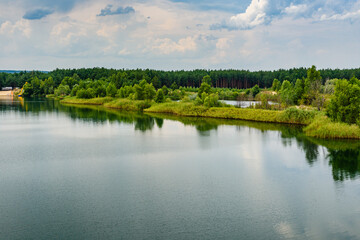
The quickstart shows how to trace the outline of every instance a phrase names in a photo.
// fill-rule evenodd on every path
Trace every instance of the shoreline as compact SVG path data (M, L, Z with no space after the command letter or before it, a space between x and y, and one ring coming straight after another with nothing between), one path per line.
M228 107L215 107L207 108L203 106L197 106L190 102L173 102L157 103L141 100L135 100L112 98L106 97L104 98L83 99L71 98L66 98L60 101L61 104L82 105L95 105L102 106L109 109L116 109L130 111L135 111L147 113L156 113L169 114L181 117L199 117L219 119L223 119L242 120L255 122L274 123L292 125L300 125L304 126L303 131L307 136L322 139L360 139L360 127L357 125L349 125L344 123L332 122L327 118L323 112L312 110L304 110L293 107L288 108L284 110L275 110L255 109Z
M13 91L12 90L10 91L0 91L0 97L5 96L13 96Z

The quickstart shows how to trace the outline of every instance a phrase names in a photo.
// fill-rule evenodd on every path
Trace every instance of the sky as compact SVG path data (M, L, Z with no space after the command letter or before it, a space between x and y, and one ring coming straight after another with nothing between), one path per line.
M209 0L82 0L0 0L0 69L29 70L52 70L58 68L102 67L121 69L147 68L163 70L226 69L269 70L316 66L320 68L360 68L360 0L225 0L221 1Z

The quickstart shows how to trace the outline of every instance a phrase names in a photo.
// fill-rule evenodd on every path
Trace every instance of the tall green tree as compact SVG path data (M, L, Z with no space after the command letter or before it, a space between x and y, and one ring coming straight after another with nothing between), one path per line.
M211 87L208 83L204 82L203 82L200 87L198 91L198 96L202 96L203 92L204 93L210 94L212 91Z
M258 85L256 84L251 90L252 96L255 97L260 91L260 89Z
M299 103L304 93L304 80L302 79L297 79L294 87L294 103Z
M165 101L165 97L164 93L162 89L158 89L157 93L156 91L155 102L159 103L163 103Z
M39 79L36 77L34 77L31 81L32 88L33 94L31 95L35 96L39 96L42 95L42 92L40 87L41 83Z
M212 84L212 80L210 76L209 75L205 75L202 79L202 83L206 83L211 86Z
M150 84L146 84L144 87L144 99L146 100L150 100L154 99L155 95L156 95L156 91L153 85L152 84L151 82Z
M116 87L114 83L109 83L106 89L106 95L111 97L115 97L115 96L117 92L117 91Z
M315 66L313 65L312 67L308 69L307 74L307 78L305 79L304 88L304 97L307 101L308 104L311 104L312 101L316 99L316 98L320 92L320 88L322 83L322 78L320 74L320 71L317 71Z
M327 114L332 120L352 124L356 123L360 124L360 87L357 83L353 84L349 83L349 81L345 80L338 80L335 86L334 96L331 100L327 108Z
M41 86L40 86L42 91L45 95L50 94L52 94L54 91L54 87L55 83L52 77L50 77L48 78L43 81L41 81Z
M274 79L272 85L272 90L275 91L279 91L281 87L281 84L279 80L278 79Z
M293 86L288 80L284 80L286 81L283 81L280 91L280 93L281 101L287 105L290 105L294 103L294 91Z

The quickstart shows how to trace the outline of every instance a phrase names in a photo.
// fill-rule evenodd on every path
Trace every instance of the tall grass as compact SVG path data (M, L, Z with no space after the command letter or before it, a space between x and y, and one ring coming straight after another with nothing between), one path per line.
M110 108L120 109L130 111L141 111L145 109L150 107L153 103L154 102L142 100L131 100L127 99L123 98L125 99L116 99L112 101L105 104L104 105L105 107Z
M143 111L147 112L162 113L167 113L174 114L182 116L203 117L207 117L229 119L247 120L263 122L271 122L276 123L281 121L278 120L281 113L280 111L274 111L259 109L244 109L232 107L217 107L207 108L203 106L197 106L190 102L183 103L185 102L176 103L172 102L172 103L157 104Z
M350 125L345 123L333 122L326 116L322 115L323 116L317 116L314 121L304 128L305 134L308 136L320 138L337 139L360 139L360 127L354 124Z
M83 99L75 97L67 97L60 101L61 103L72 104L92 105L102 105L105 103L112 101L114 99L111 97L93 98L89 99Z

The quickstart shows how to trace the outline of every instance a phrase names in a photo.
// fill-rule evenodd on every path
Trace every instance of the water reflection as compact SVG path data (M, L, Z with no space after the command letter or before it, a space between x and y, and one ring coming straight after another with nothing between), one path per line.
M48 112L59 114L64 114L74 121L81 121L96 124L119 123L128 124L133 124L136 131L144 132L153 130L155 126L160 129L162 128L165 120L177 121L189 126L193 126L201 137L207 137L211 135L213 131L217 131L219 126L224 125L234 125L238 131L258 129L264 137L269 133L274 131L278 132L283 146L288 148L294 144L305 153L305 159L308 165L312 166L318 161L321 148L325 149L329 166L331 166L333 179L336 181L352 180L360 176L360 141L335 141L314 139L308 137L303 134L301 127L284 125L241 121L205 118L197 118L179 117L171 115L161 114L145 114L133 112L125 112L96 106L66 105L61 104L57 101L44 99L34 99L28 100L20 98L0 98L0 113L9 111L27 115L39 115Z
M337 181L343 181L349 179L353 180L354 179L359 176L360 170L360 150L358 149L339 150L329 149L328 151L329 153L327 157L329 160L329 165L332 166L332 175L334 180Z

